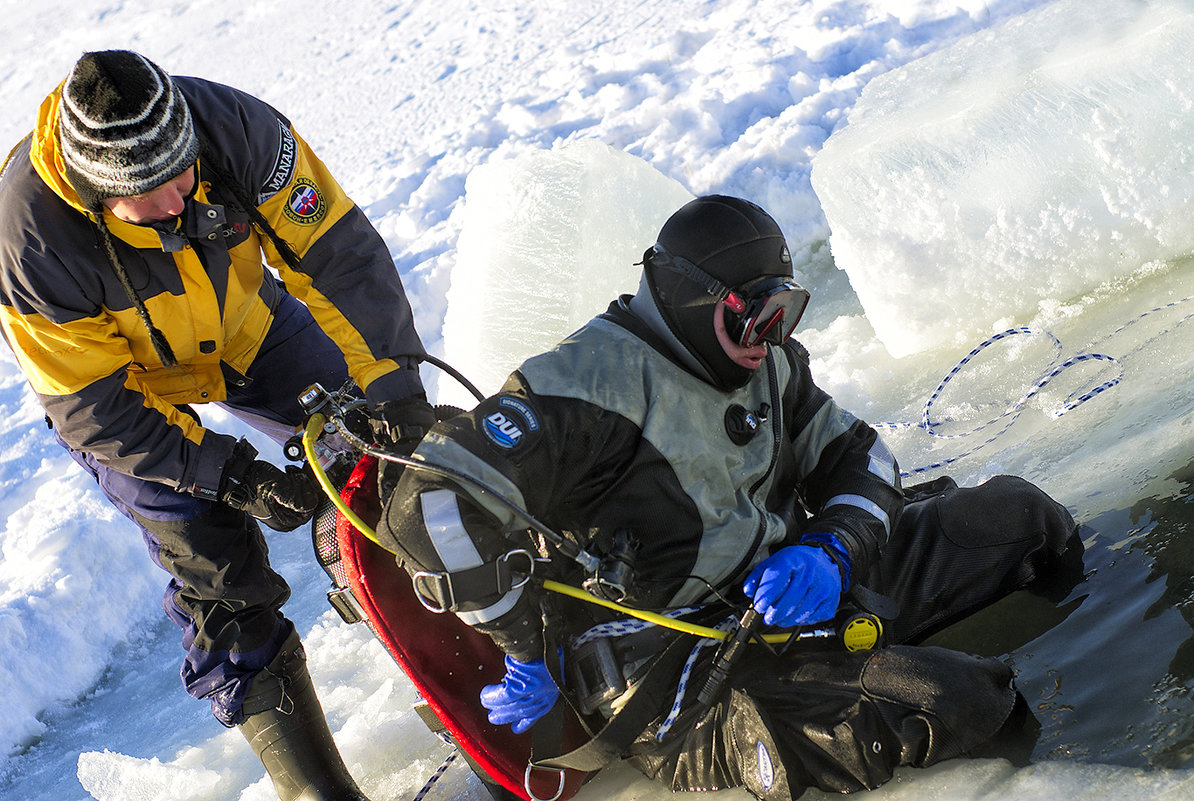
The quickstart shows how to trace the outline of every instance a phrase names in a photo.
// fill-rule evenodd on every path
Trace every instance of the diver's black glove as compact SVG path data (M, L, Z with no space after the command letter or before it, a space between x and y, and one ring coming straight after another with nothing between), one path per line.
M429 404L423 394L381 402L373 407L371 421L375 439L383 448L403 456L410 456L429 430L437 421L435 409ZM384 459L379 462L378 479L379 499L383 505L393 491L403 470L402 465Z
M290 464L284 471L268 462L256 459L257 450L242 438L236 444L222 472L219 491L219 499L233 508L243 511L277 531L290 531L310 520L320 500L320 494L311 477L301 468Z

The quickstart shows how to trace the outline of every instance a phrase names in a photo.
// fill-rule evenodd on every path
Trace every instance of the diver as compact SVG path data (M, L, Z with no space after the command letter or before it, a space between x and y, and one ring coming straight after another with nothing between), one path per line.
M415 578L419 594L490 637L505 655L506 676L480 694L491 722L532 734L549 725L562 694L596 732L617 728L631 737L605 746L675 791L744 788L761 799L791 799L810 787L842 793L878 787L901 765L921 766L979 753L1028 726L1025 705L1002 661L919 644L926 636L1016 589L1044 587L1082 558L1076 523L1064 507L1024 479L1000 475L977 487L960 487L948 478L904 489L895 458L873 428L846 411L812 381L809 352L791 337L810 296L794 279L791 256L778 224L763 209L740 198L706 195L674 212L644 255L640 285L553 349L524 362L495 396L431 429L414 456L474 476L603 562L591 572L538 536L492 494L434 472L407 469L385 504L377 535ZM545 593L544 579L579 586L626 604L729 632L728 644L713 648L671 628L641 624L612 609ZM828 627L860 608L881 620L886 647L852 650L797 640L767 645L757 635Z

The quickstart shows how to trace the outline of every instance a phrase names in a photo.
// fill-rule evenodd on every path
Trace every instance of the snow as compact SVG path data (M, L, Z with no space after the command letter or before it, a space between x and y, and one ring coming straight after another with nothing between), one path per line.
M1002 321L1030 317L1044 301L1065 301L1114 278L1131 274L1146 260L1178 258L1194 249L1194 233L1189 226L1194 190L1194 8L1189 2L1124 3L1118 0L1065 0L1023 15L869 82L850 114L850 124L829 142L815 162L813 184L833 232L830 242L837 266L846 271L881 342L897 357L944 346L958 347L1007 326Z
M1194 437L1188 225L1190 130L1190 6L1177 1L967 0L524 0L518 4L463 0L318 3L125 0L120 3L0 0L6 25L0 37L0 149L14 145L30 128L37 105L84 49L138 49L173 73L202 75L256 93L289 116L383 233L411 298L424 343L490 392L520 359L553 343L637 282L635 263L666 215L691 195L716 192L747 196L771 211L787 234L799 279L814 295L800 332L821 385L854 412L879 423L906 470L947 460L959 480L973 482L1005 470L1035 479L1082 517L1108 515L1140 498L1178 494ZM180 688L178 635L158 608L165 577L146 556L139 536L54 442L9 351L0 352L0 797L35 801L272 800L272 788L237 733L225 730ZM301 534L270 534L271 559L296 590L287 610L304 636L322 702L350 769L374 799L413 797L448 752L411 711L414 690L365 627L341 624L322 596L327 583ZM1194 776L1180 764L1097 765L1098 743L1070 755L1065 736L1050 730L1051 759L1021 770L997 760L951 762L927 771L903 771L872 799L1189 798ZM1146 567L1130 559L1131 537L1102 548L1100 574L1138 591L1096 653L1116 653L1118 634L1146 653L1162 626L1171 652L1190 632ZM1014 655L1027 696L1050 699L1049 669L1076 659L1073 632L1110 626L1103 597L1073 613L1065 640ZM1086 686L1084 692L1126 694L1121 729L1143 755L1170 736L1151 711L1152 661L1142 660L1129 686ZM579 799L670 799L670 792L617 766L583 789ZM932 400L937 437L916 426L935 386L982 339L1014 325L1032 329L984 348ZM428 798L487 799L487 792L457 765ZM1048 412L1118 376L1119 384L1057 419ZM439 399L460 403L464 396L429 367L423 375ZM1085 353L1107 355L1065 368L1027 401L1024 393L1067 360ZM1082 169L1081 180L1027 165L1058 165L1060 152ZM203 410L209 426L248 435L227 415ZM972 215L966 225L942 225L956 207ZM283 460L267 440L251 434L261 451ZM1057 701L1054 720L1074 717Z

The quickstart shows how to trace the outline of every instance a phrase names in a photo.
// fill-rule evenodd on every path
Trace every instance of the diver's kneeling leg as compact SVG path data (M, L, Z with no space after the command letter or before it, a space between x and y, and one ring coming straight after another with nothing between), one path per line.
M655 739L658 723L649 728L627 752L630 762L647 776L661 782L674 792L702 792L744 787L753 795L765 801L790 801L804 792L805 786L789 784L787 771L772 734L754 701L738 688L728 688L717 703L707 710L688 710L673 727L673 733L661 743Z
M1058 601L1082 578L1082 543L1079 529L1066 509L1034 485L1014 476L996 476L978 487L960 487L946 478L908 491L910 499L880 561L863 583L894 599L900 608L899 616L885 625L889 642L915 642L1019 589L1027 589Z

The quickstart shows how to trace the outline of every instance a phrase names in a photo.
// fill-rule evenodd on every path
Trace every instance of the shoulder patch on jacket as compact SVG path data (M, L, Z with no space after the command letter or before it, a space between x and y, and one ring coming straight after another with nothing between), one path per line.
M291 182L295 169L297 145L293 135L285 121L278 119L279 133L279 143L278 150L270 176L262 187L257 198L257 204L261 205L280 191Z
M535 439L540 427L537 415L528 403L521 399L505 395L495 398L494 409L485 413L481 421L481 429L486 439L502 451L511 452L525 448Z
M305 177L300 177L295 180L286 204L283 210L286 217L297 224L312 225L319 223L327 213L327 204L321 191L313 181Z

